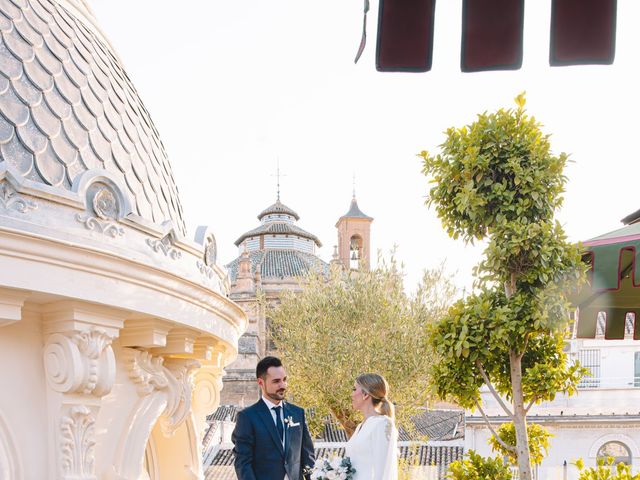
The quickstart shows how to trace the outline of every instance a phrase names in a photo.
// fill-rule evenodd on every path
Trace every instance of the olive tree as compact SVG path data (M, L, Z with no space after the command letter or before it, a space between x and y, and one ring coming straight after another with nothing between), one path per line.
M431 341L438 357L433 373L436 390L440 396L451 398L465 408L478 408L491 428L481 404L480 388L485 384L515 428L515 445L508 445L493 431L496 441L516 456L521 480L531 480L531 465L526 416L532 406L538 402L553 399L558 392L574 393L583 371L578 365L570 364L563 350L563 342L569 319L569 305L565 297L568 287L582 280L584 271L578 246L568 242L562 227L553 217L561 204L566 178L563 174L568 155L552 153L549 137L542 132L540 124L526 112L524 93L516 97L516 108L480 114L474 122L460 128L449 128L439 154L434 156L425 151L420 154L423 160L423 172L433 183L427 198L427 205L433 206L450 236L469 242L487 240L483 261L475 268L476 288L474 293L456 303L433 328Z
M287 365L290 389L295 399L315 412L310 426L317 434L323 418L330 414L334 416L350 437L359 420L358 413L352 409L350 398L355 378L361 373L374 372L384 375L390 385L390 400L396 405L399 423L410 429L409 417L419 408L427 405L431 397L430 374L433 355L428 347L427 326L443 315L455 294L455 289L441 268L427 271L414 295L405 294L402 274L393 257L390 262L383 262L379 268L371 271L346 272L334 267L327 277L321 273L312 274L302 282L302 291L284 293L280 304L269 313L273 326L273 338L279 354Z

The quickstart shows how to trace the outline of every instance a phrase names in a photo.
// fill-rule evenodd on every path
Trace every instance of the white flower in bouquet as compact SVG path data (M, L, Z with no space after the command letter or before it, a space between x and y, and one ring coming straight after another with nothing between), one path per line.
M350 459L347 457L344 458L335 457L331 458L323 458L316 460L315 464L310 475L312 480L352 480L355 473L355 469L352 465Z

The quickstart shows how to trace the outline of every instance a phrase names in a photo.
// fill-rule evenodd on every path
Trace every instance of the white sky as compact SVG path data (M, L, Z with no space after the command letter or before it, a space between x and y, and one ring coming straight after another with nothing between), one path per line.
M459 71L461 0L439 0L436 5L433 70L422 74L387 74L374 71L378 1L372 1L368 22L368 45L357 66L352 63L361 35L362 0L219 0L180 2L160 0L90 0L98 21L118 52L160 132L171 161L190 233L201 223L212 226L217 237L220 263L227 263L238 255L234 242L242 233L259 225L255 215L276 200L276 158L281 162L281 200L301 215L300 226L317 235L324 244L318 254L328 262L337 239L335 221L349 209L354 171L359 207L375 219L372 228L372 250L387 252L397 243L399 259L406 264L407 286L412 289L424 270L445 260L460 287L471 285L471 267L480 260L481 250L447 238L434 212L423 205L428 186L416 154L424 149L436 152L448 127L472 122L477 112L513 106L512 98L526 89L528 110L544 124L556 152L570 152L573 162L566 171L569 181L560 218L572 240L584 240L621 226L618 220L640 207L637 191L639 168L637 113L640 106L639 72L640 52L640 1L618 0L617 56L613 66L549 68L548 63L550 0L526 1L524 63L520 71L464 74Z

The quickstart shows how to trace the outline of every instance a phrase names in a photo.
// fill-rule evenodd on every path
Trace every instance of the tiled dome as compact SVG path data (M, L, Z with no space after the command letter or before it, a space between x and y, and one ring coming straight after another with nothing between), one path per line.
M301 277L312 271L327 273L329 266L315 254L315 248L323 246L318 237L296 225L299 216L295 211L281 203L279 197L275 203L261 212L258 218L262 222L260 226L244 233L236 240L235 245L240 248L240 252L247 251L251 264L251 273L254 274L259 271L263 279L280 280ZM227 265L230 280L232 284L237 278L241 255Z
M143 222L159 225L171 222L178 233L186 233L176 186L165 150L150 116L116 54L93 22L85 4L79 0L0 0L0 169L36 194L42 192L63 197L74 190L74 185L85 172L105 173L121 187L131 213Z
M294 235L312 240L319 247L323 246L318 237L295 225L284 222L269 222L245 233L242 235L234 242L236 246L239 246L246 238L269 234L274 235Z
M269 215L278 214L282 214L289 215L293 217L297 220L299 220L299 215L293 210L282 203L278 197L276 202L261 212L258 216L258 220L262 220L265 216Z

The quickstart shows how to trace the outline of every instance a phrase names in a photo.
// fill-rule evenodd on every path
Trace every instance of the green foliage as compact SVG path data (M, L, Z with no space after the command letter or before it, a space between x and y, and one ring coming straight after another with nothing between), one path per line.
M456 290L441 268L425 272L422 282L415 294L411 296L405 294L401 270L392 257L389 262L379 262L380 267L369 272L344 272L339 269L332 269L328 278L320 274L314 274L304 280L301 292L283 294L280 305L267 315L272 319L274 342L288 369L291 392L296 401L316 411L311 427L317 433L323 417L332 413L350 435L359 420L358 413L353 411L350 398L354 380L360 373L375 372L384 375L390 385L390 399L397 405L398 423L411 430L410 416L429 403L431 395L430 374L433 355L428 345L427 326L444 315Z
M479 368L483 368L498 393L511 400L512 395L509 350L523 350L526 337L526 349L522 358L522 385L525 403L552 400L558 392L573 394L585 370L576 364L570 364L564 351L564 330L557 328L549 328L543 302L525 301L521 292L508 299L503 291L486 289L454 304L443 318L431 328L431 343L437 354L438 361L433 365L433 381L437 394L442 398L450 398L466 408L474 408L480 400L480 387L485 383Z
M550 445L549 439L552 435L544 428L537 424L527 424L527 429L529 444L530 457L533 464L539 465L547 454ZM506 444L510 446L516 446L516 435L514 423L510 422L501 425L497 432L500 439ZM489 440L490 445L494 451L508 457L510 461L513 465L517 465L517 457L513 451L505 449L496 438L492 436Z
M516 98L517 109L500 110L493 114L481 113L475 122L461 128L448 128L446 141L440 146L441 153L434 157L424 150L420 155L424 158L423 173L431 177L434 184L429 193L427 204L435 206L437 212L449 234L455 238L461 235L465 240L482 239L496 227L514 221L530 224L549 220L562 202L561 194L567 179L562 173L568 157L563 153L557 156L551 154L549 136L542 133L538 121L526 114L524 107L524 93Z
M583 459L578 459L575 463L580 473L579 474L578 480L640 480L640 473L638 474L632 475L630 466L623 463L618 463L614 468L613 464L614 460L613 456L606 459L599 458L597 461L597 468L592 467L585 469Z
M449 128L440 154L433 156L423 150L423 172L432 181L426 204L434 207L444 227L452 238L462 237L467 242L482 239L488 241L483 260L475 269L476 292L451 307L445 316L431 328L431 344L438 355L432 378L438 395L470 408L480 404L480 388L485 382L499 395L511 401L519 451L528 452L525 416L531 405L554 397L559 392L574 394L584 370L576 365L569 365L562 346L570 315L566 294L582 282L586 268L581 260L579 247L568 242L561 225L553 217L561 203L566 178L563 174L567 154L552 155L548 135L543 134L539 123L524 110L525 99L522 93L516 99L516 108L481 114L472 124L459 128ZM530 478L526 458L518 465L523 478Z
M508 465L500 458L484 458L477 454L472 450L470 450L467 458L453 462L449 466L449 471L446 478L453 480L512 480L512 472Z

